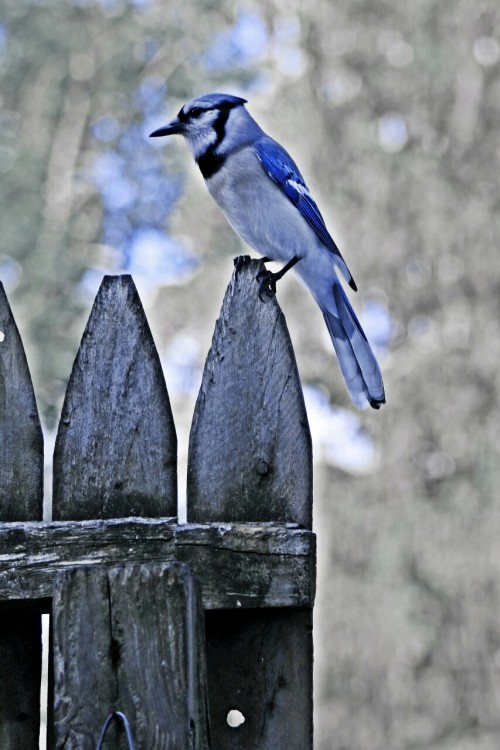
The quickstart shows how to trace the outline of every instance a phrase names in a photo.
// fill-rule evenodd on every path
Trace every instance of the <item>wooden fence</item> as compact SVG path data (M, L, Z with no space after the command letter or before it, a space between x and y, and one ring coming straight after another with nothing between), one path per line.
M156 349L134 284L129 276L106 277L99 290L72 370L61 415L54 454L52 522L42 522L43 442L34 393L20 336L0 284L0 749L31 750L38 747L40 707L41 613L51 612L48 748L96 749L106 716L118 710L127 717L136 749L305 750L312 747L312 610L315 587L315 540L312 531L312 468L310 434L292 347L282 314L275 299L262 303L255 278L262 262L245 259L237 265L227 291L206 363L190 434L187 488L188 524L177 524L177 444L169 399ZM115 713L102 747L128 748L126 734ZM238 727L227 721L230 710L241 712Z

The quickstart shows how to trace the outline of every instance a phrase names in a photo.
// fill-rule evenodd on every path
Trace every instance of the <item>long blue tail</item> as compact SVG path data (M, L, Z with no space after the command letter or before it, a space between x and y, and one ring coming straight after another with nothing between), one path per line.
M354 311L348 300L346 295L338 281L333 284L333 294L338 312L338 316L322 307L323 315L335 349L341 370L351 397L355 405L362 408L368 404L377 410L385 401L385 394L382 376L380 368Z

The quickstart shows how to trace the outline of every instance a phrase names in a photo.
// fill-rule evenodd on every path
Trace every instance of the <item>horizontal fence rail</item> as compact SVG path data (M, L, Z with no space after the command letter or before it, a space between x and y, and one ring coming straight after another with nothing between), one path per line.
M315 539L312 533L293 524L177 524L176 519L114 519L104 523L100 521L36 523L0 525L0 599L35 602L51 598L55 575L71 567L97 565L116 565L122 562L135 563L173 561L186 562L200 582L204 609L311 606L314 600L315 570ZM40 608L45 611L50 602L40 601Z

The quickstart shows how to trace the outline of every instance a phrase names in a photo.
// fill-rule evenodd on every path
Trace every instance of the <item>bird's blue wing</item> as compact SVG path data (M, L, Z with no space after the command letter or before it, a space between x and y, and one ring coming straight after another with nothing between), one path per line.
M268 175L299 210L303 216L313 229L323 244L334 254L342 258L339 250L328 231L322 216L316 204L310 194L306 184L296 164L284 148L270 138L262 138L254 145L258 157Z

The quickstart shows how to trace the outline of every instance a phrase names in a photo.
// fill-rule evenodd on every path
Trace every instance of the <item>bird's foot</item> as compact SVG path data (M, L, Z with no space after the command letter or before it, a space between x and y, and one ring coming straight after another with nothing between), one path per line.
M258 273L256 279L259 284L259 297L263 303L276 295L276 285L277 277L280 278L279 274L275 274L265 269Z
M299 256L294 256L281 270L276 273L273 273L264 268L257 276L257 281L260 281L259 290L259 296L262 301L265 301L264 296L268 299L276 294L276 283L294 266L299 262L300 258ZM261 259L264 263L272 260L266 256Z
M248 255L242 255L237 257L233 259L234 267L238 272L242 268L250 263L251 259L252 258Z

